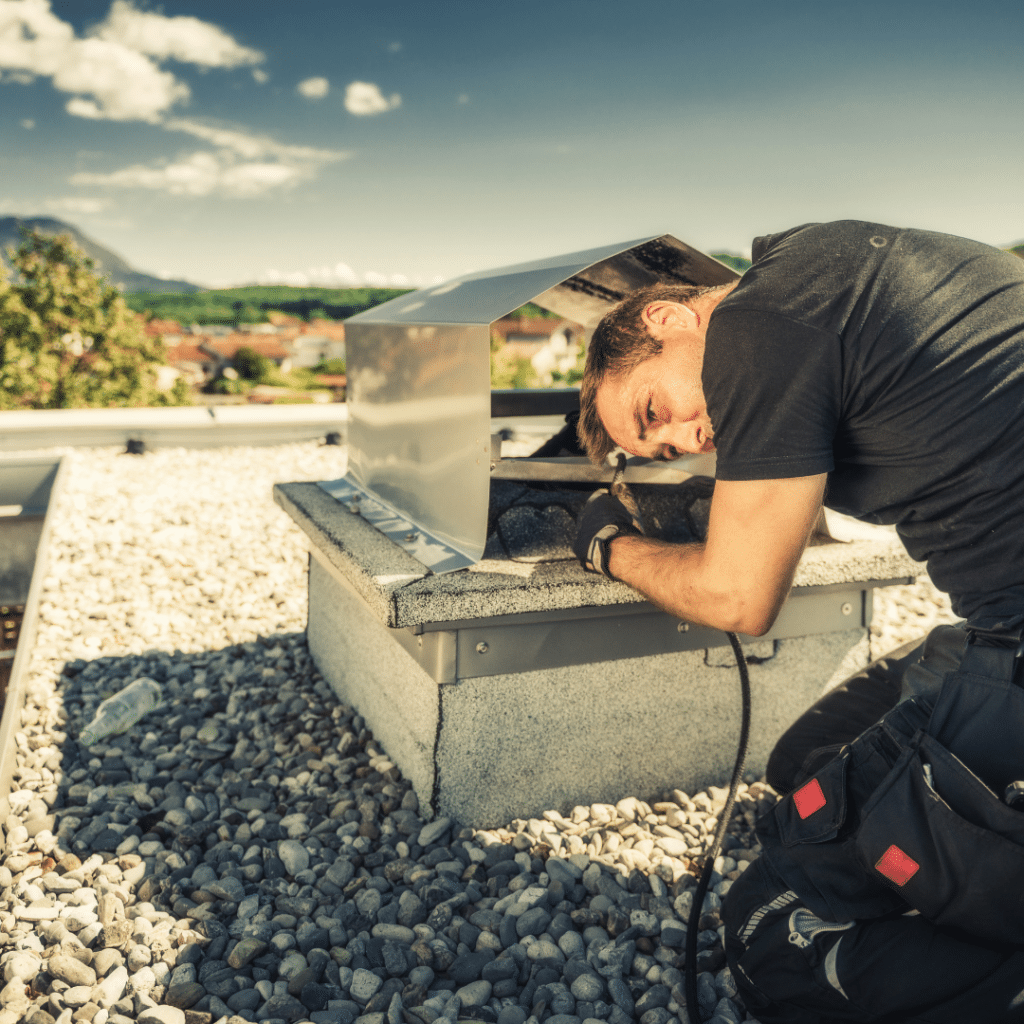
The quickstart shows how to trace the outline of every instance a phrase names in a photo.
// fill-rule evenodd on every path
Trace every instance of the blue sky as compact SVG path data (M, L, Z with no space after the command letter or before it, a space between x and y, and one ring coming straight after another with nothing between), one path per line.
M340 0L293 0L289 4L216 0L0 0L0 214L62 216L145 270L215 285L258 281L422 284L474 270L667 232L703 249L748 252L752 236L808 221L852 217L942 230L1005 246L1024 238L1020 169L1024 166L1024 3L874 2L608 2L604 0L358 4Z

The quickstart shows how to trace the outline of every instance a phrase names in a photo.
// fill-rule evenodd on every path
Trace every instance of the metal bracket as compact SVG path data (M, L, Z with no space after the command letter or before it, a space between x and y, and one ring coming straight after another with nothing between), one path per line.
M727 646L725 634L713 628L683 622L645 603L579 608L433 623L393 630L394 638L438 684L453 684L463 679L509 674ZM870 624L873 587L907 582L903 578L797 589L789 598L771 630L763 638L741 637L744 642L785 639L866 628Z
M584 457L522 458L494 458L492 442L491 479L553 482L599 486L611 483L614 466L596 466ZM669 463L635 457L627 459L624 480L627 484L650 484L679 485L697 476L714 477L716 461L714 453L691 455Z
M359 515L399 546L437 574L473 566L475 561L415 523L408 517L382 502L379 498L370 494L346 477L337 480L319 482L318 486L354 514Z

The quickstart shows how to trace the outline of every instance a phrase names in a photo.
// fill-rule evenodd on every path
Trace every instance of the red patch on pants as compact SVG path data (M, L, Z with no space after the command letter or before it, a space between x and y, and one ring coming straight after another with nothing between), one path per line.
M919 871L919 864L897 846L892 844L875 864L875 869L895 884L902 887Z
M820 785L816 779L812 780L793 793L793 802L801 819L805 819L825 806L827 802Z

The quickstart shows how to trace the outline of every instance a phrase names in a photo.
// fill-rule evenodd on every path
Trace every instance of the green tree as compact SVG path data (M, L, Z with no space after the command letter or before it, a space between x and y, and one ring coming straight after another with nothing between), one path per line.
M69 236L50 237L34 231L24 233L20 246L9 254L16 275L13 280L0 270L0 409L37 409L185 404L188 397L182 387L163 393L156 388L157 368L165 362L163 341L147 337L137 316L127 307L119 291L96 274L93 261L79 251Z
M270 374L273 368L272 362L249 346L243 346L237 350L233 359L233 365L240 377L253 383L259 383L265 380Z
M319 374L344 374L347 372L346 367L346 360L343 358L334 358L330 359L321 359L313 369L313 372Z

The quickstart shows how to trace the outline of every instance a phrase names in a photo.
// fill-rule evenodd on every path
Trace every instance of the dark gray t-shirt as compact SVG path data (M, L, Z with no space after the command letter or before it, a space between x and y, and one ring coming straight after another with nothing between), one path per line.
M977 242L938 233L845 221L808 225L753 241L753 266L710 316L702 380L718 452L717 477L724 480L772 479L828 473L827 506L874 523L895 524L911 556L926 561L934 583L951 594L958 614L988 620L1024 611L1024 259Z

